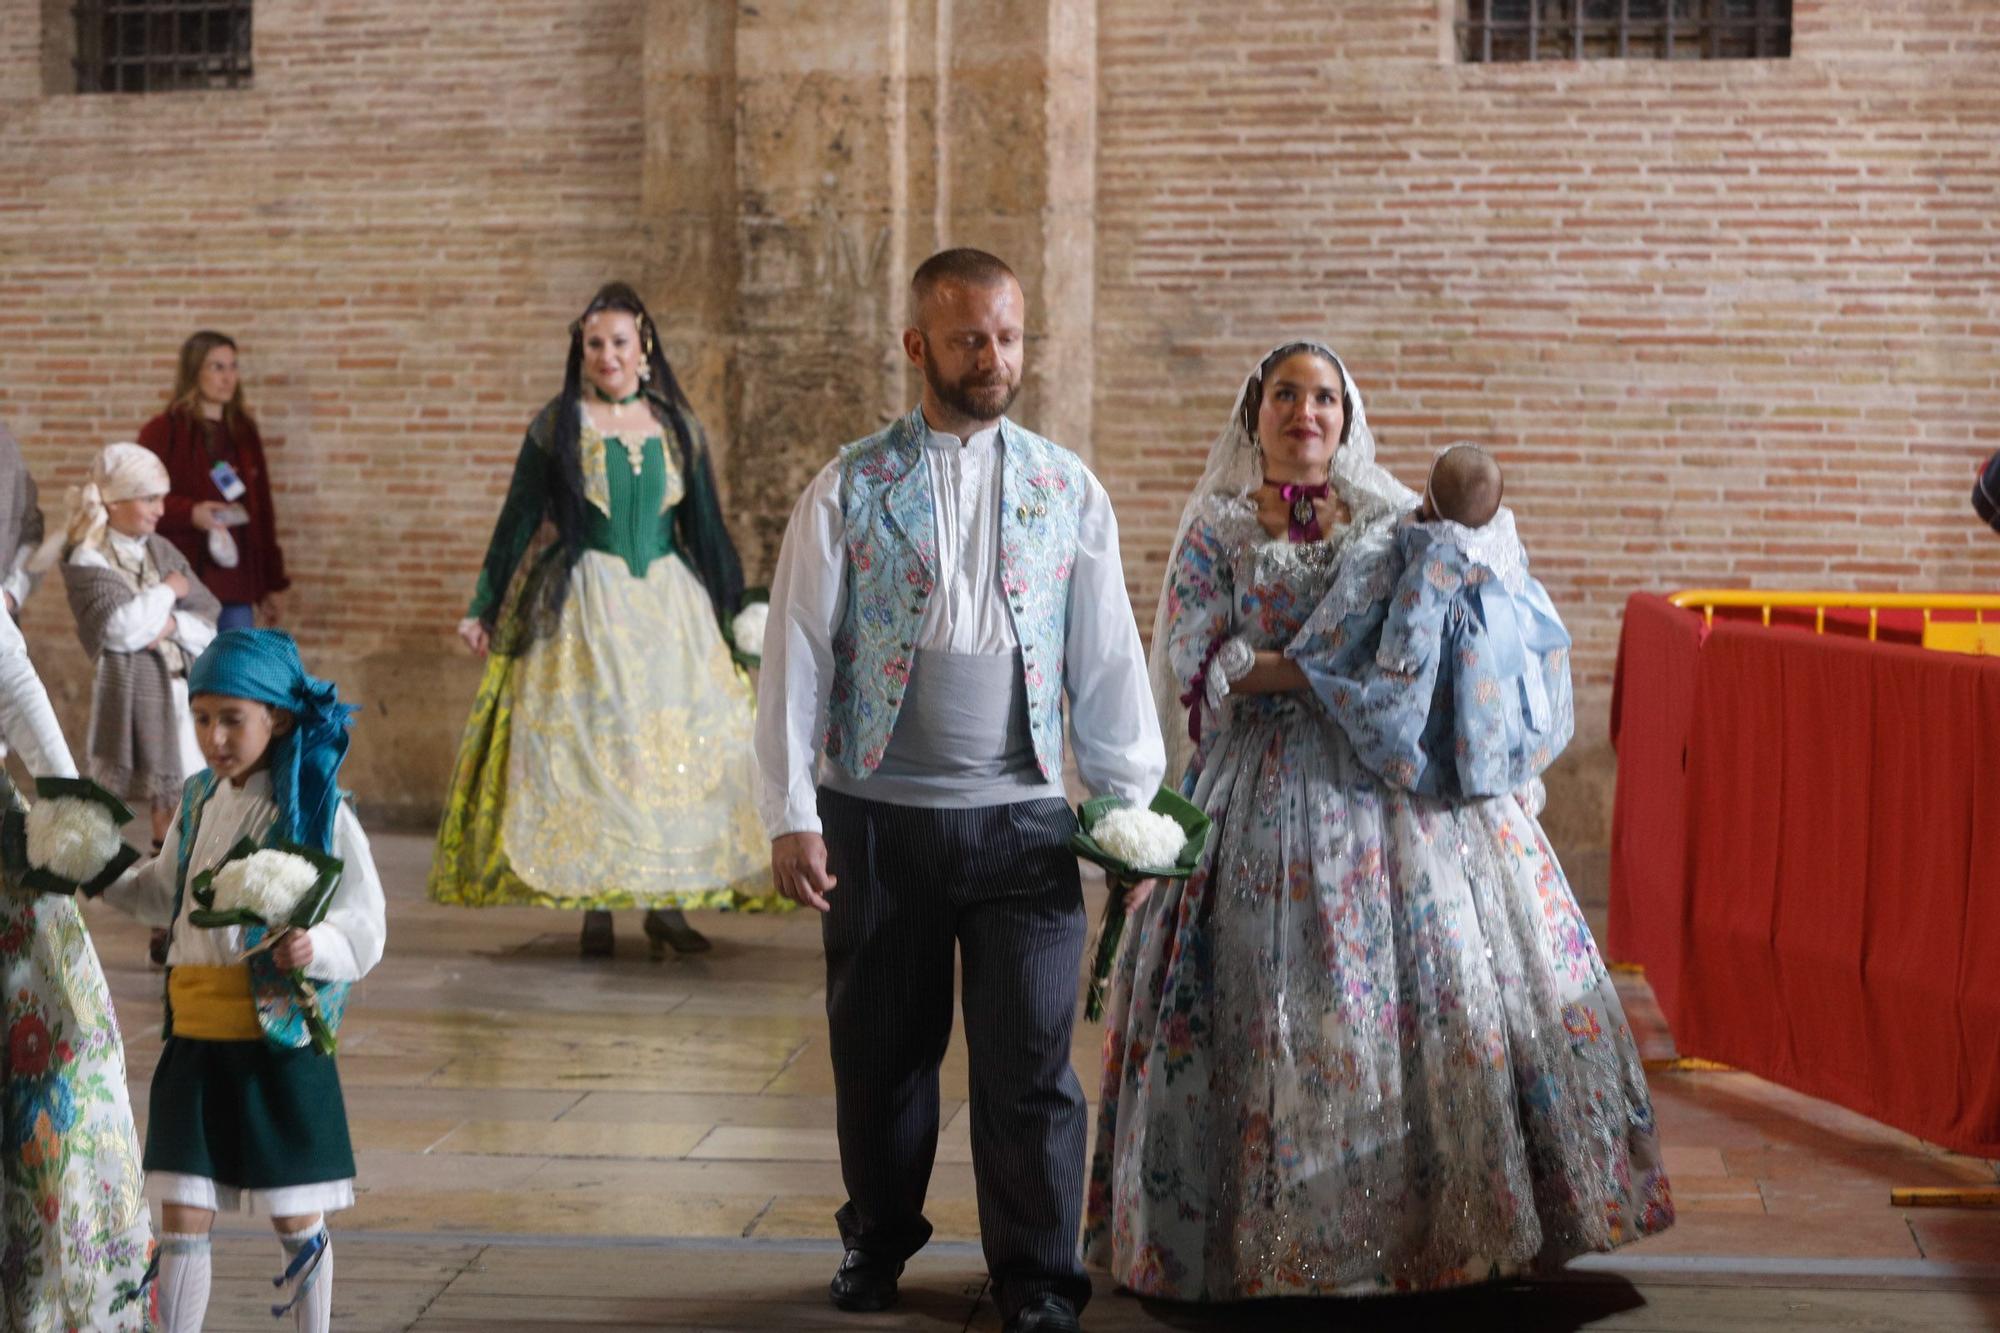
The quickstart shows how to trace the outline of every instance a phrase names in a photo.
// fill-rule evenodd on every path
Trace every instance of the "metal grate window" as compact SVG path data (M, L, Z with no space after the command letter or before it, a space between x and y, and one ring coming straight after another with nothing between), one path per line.
M251 82L251 0L77 0L74 7L76 90L81 93L136 92L240 87Z
M1703 60L1789 58L1791 45L1792 0L1459 0L1459 18L1456 24L1460 60L1469 64L1559 60L1622 59Z

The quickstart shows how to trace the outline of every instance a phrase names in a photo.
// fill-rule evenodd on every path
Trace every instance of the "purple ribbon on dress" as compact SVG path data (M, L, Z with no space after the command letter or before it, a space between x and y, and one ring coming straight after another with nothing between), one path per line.
M1288 539L1294 543L1317 541L1323 539L1324 533L1313 502L1330 494L1330 481L1312 485L1301 483L1266 483L1276 485L1279 493L1288 506Z
M1188 711L1188 736L1192 743L1199 745L1202 729L1201 720L1202 708L1205 701L1205 679L1208 670L1230 634L1226 628L1213 638L1204 655L1201 664L1194 675L1190 689L1180 697L1180 702Z

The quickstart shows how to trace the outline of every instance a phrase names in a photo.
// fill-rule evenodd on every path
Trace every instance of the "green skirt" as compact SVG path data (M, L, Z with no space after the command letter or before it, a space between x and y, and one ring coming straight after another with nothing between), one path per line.
M202 1177L240 1189L264 1190L352 1179L356 1171L335 1060L309 1048L280 1049L265 1041L212 1041L175 1037L166 1040L151 1088L143 1168Z

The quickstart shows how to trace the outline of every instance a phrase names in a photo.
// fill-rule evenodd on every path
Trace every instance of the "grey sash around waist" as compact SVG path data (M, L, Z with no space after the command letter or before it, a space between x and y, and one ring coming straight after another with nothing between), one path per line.
M865 780L851 777L830 764L823 766L822 781L826 786L850 796L896 804L944 808L969 808L1066 795L1060 782L1044 779L1037 766L1028 715L1020 653L966 654L917 649L896 724L879 767Z

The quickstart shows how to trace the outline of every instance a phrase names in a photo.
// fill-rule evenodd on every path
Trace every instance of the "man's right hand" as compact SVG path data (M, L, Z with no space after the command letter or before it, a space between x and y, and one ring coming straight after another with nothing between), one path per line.
M194 527L205 532L217 530L223 526L216 517L216 511L224 507L223 502L207 501L193 503L190 509L190 521Z
M782 896L823 913L831 907L825 896L834 890L837 880L827 872L827 848L821 835L813 832L796 832L781 835L772 841L772 874L775 887Z

